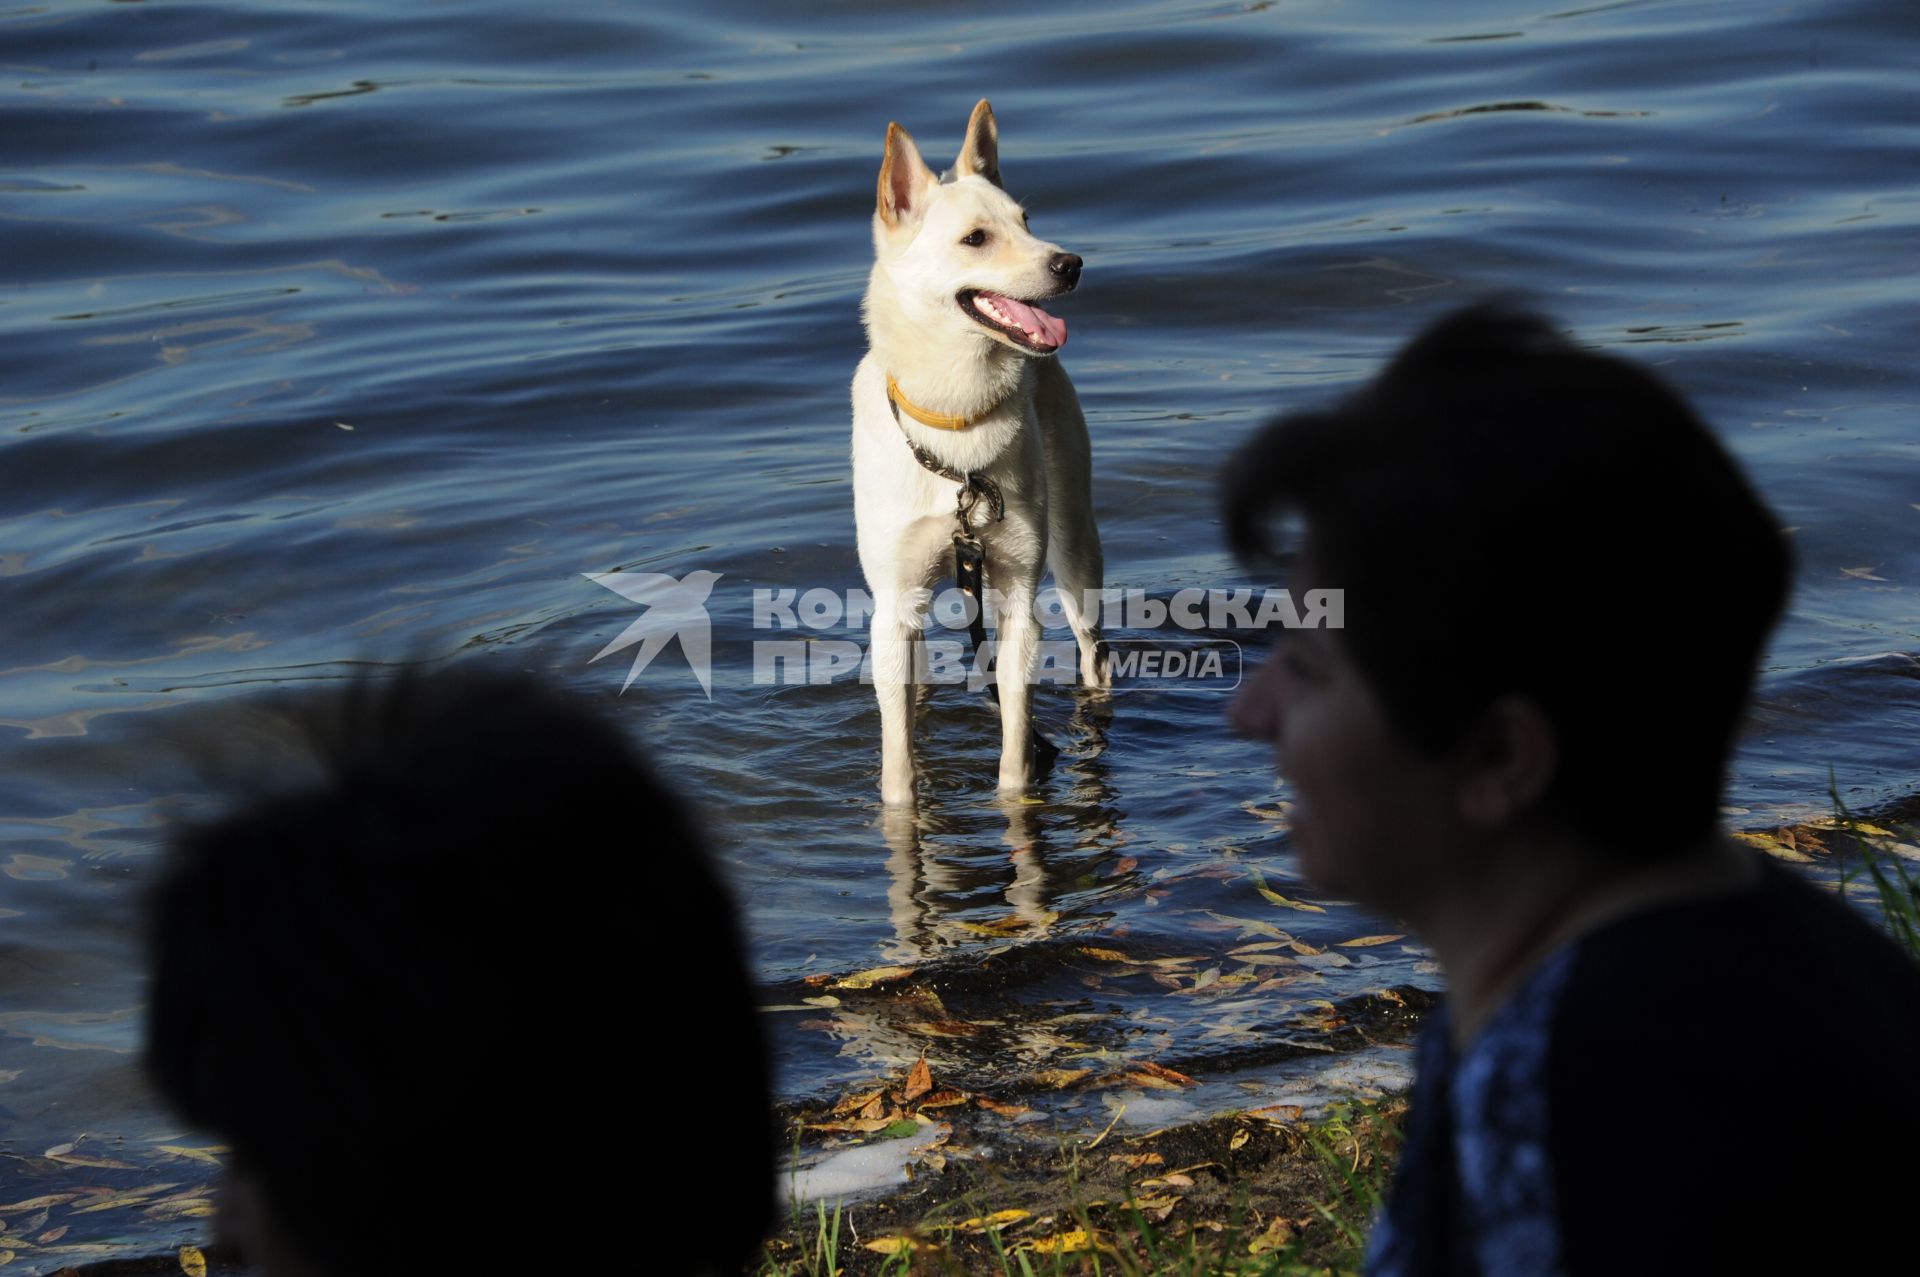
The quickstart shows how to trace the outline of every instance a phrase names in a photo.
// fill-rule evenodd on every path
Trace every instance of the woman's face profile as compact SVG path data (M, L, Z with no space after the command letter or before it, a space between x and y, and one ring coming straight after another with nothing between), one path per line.
M1384 707L1336 631L1316 628L1283 631L1268 660L1245 681L1230 711L1230 723L1243 735L1272 744L1277 771L1290 788L1288 819L1303 874L1318 888L1403 917L1435 884L1454 824L1455 799L1449 769L1418 751L1390 724Z

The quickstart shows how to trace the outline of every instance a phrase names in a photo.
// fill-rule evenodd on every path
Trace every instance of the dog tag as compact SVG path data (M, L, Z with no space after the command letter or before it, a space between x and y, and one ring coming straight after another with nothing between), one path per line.
M984 547L977 538L955 536L954 543L956 583L962 591L977 599L980 595L984 564Z

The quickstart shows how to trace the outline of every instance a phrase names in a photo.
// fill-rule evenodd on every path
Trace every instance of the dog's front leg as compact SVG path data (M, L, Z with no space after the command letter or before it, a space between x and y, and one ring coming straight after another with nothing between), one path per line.
M881 786L883 803L889 806L910 806L916 798L911 748L917 698L914 683L914 653L918 636L905 596L883 592L875 597L870 635L872 675L882 721L882 755Z
M1032 760L1030 756L1030 711L1032 676L1038 652L1039 631L1034 612L1035 582L1023 581L1011 584L999 598L998 627L993 674L997 682L1002 721L1003 741L997 788L1004 797L1024 794L1032 778Z

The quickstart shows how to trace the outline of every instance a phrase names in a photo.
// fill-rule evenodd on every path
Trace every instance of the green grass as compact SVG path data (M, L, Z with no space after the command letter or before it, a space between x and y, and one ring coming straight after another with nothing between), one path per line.
M803 1250L797 1258L778 1263L769 1256L764 1259L760 1271L768 1277L798 1277L801 1273L808 1277L832 1277L841 1271L839 1255L842 1223L842 1205L836 1201L830 1217L825 1202L816 1202L817 1226L812 1247ZM796 1224L801 1217L799 1205L793 1201L791 1207Z
M1850 851L1858 856L1858 865L1842 863L1842 886L1851 884L1862 869L1871 880L1878 896L1882 923L1887 932L1909 955L1920 961L1920 880L1916 880L1900 856L1877 848L1875 838L1884 838L1884 831L1855 817L1840 798L1834 780L1830 774L1829 795L1834 808L1836 825L1849 835ZM1893 831L1909 843L1920 842L1915 830L1908 826Z

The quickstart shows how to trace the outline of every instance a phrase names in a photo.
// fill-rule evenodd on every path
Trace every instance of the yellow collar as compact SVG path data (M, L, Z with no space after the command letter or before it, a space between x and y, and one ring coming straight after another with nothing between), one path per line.
M940 429L958 431L970 428L976 422L963 416L934 413L913 404L905 395L891 374L887 378L887 392L891 402L921 424Z

